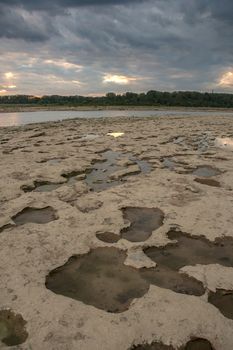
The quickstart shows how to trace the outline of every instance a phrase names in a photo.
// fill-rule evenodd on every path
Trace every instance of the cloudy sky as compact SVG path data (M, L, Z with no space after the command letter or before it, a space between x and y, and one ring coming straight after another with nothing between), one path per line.
M82 95L99 95L110 91L118 93L129 91L141 92L151 90L188 90L233 92L233 0L227 0L52 0L0 0L0 95L13 94L26 94L41 95L45 94Z

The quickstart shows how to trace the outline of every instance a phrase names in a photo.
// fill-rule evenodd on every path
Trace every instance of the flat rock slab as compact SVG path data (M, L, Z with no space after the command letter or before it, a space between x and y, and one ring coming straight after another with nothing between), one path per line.
M0 161L0 232L1 261L0 270L0 310L12 310L17 322L13 316L0 318L0 349L8 349L5 338L22 350L94 350L127 350L138 346L138 349L168 348L191 350L232 350L233 338L232 316L233 262L232 252L233 226L232 192L233 160L232 145L233 125L231 116L215 116L136 118L82 119L5 128L0 129L1 154ZM115 132L125 133L122 137L111 137L106 134ZM194 169L201 169L201 173L193 174ZM53 188L53 184L59 184L59 188Z

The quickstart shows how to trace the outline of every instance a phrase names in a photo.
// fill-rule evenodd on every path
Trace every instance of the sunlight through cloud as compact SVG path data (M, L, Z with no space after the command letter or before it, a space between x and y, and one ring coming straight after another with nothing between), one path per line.
M43 62L46 64L52 65L66 69L71 69L80 70L84 67L81 65L80 65L72 63L62 60L59 60L50 59L46 60Z
M5 75L6 79L10 79L14 77L14 74L11 72L6 72Z
M106 74L103 79L103 83L113 83L122 85L126 85L133 81L136 81L137 79L137 78L125 76L123 75L116 75Z
M219 84L221 86L229 87L233 86L233 72L231 71L224 73L220 79Z

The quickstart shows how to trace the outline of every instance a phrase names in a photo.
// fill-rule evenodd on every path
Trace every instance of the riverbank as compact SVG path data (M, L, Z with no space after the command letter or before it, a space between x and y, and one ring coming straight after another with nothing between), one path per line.
M0 314L1 323L5 328L11 310L11 322L15 323L18 338L14 338L14 326L11 330L12 339L21 340L20 349L81 350L128 350L139 344L159 343L162 349L182 349L190 341L204 339L215 349L232 350L233 334L233 315L232 306L233 284L233 259L232 255L233 237L232 192L233 158L232 145L233 125L231 116L164 117L130 118L126 117L73 120L0 128L0 172L1 212L0 225L1 267L0 304L5 313ZM8 349L1 341L0 349Z
M218 108L196 107L186 107L174 106L170 107L162 106L117 106L119 105L113 106L68 106L48 105L44 106L32 105L0 105L0 113L8 113L25 112L48 111L94 111L117 110L121 111L128 110L143 110L141 111L149 110L153 110L158 111L162 110L167 111L171 110L184 111L205 111L209 112L214 111L226 112L233 113L233 108Z

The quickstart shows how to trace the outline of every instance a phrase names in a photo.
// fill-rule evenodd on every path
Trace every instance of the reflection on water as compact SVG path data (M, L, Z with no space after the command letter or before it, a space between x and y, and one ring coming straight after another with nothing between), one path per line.
M124 153L116 152L109 150L102 153L102 160L98 161L93 165L92 170L86 173L85 181L89 188L93 191L102 191L120 184L130 175L135 175L141 172L143 173L147 173L151 171L151 165L145 161L136 158L130 153Z
M92 134L87 134L83 136L78 140L80 141L89 141L94 140L99 137L99 135L91 133Z
M176 168L176 163L170 158L164 158L162 162L162 163L165 168L169 168L170 170L174 170L175 166Z
M0 127L9 126L19 125L23 124L25 124L21 122L21 117L22 119L21 113L0 113Z
M233 148L233 139L231 138L223 138L217 137L215 141L215 145L218 147L227 149L232 150Z
M202 165L204 166L199 166L193 171L193 175L195 175L201 177L210 177L214 176L219 175L221 174L220 170L217 169L207 165Z
M0 127L7 126L23 125L24 124L63 120L73 118L90 118L113 117L135 117L166 116L228 116L232 115L233 117L233 112L213 111L205 111L199 110L192 111L168 110L155 110L151 109L145 110L129 110L103 110L81 111L45 111L29 112L7 113L0 113Z
M111 133L107 133L108 136L114 136L112 137L117 138L124 135L126 133L122 132L113 132Z

